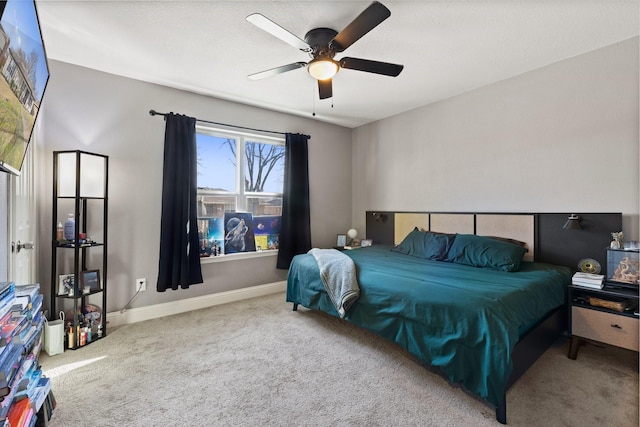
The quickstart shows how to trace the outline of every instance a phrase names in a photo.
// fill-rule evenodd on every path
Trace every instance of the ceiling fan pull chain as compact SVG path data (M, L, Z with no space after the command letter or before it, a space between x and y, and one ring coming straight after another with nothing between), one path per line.
M314 117L316 116L315 107L315 98L316 100L315 91L315 85L312 85L312 116Z

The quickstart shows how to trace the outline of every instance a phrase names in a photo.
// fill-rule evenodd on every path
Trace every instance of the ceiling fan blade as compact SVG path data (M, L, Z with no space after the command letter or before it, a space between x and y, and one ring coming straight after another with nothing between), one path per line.
M325 80L318 80L319 98L322 99L331 98L332 96L332 79L327 79Z
M265 31L279 39L294 47L304 51L307 51L311 49L309 45L303 40L274 22L259 13L255 13L246 17L246 20L250 22L259 28Z
M345 57L340 60L340 66L343 68L378 74L395 77L398 76L405 66L401 65L364 59Z
M298 62L290 64L274 68L260 72L249 75L248 78L252 80L259 80L293 70L304 67L307 65L305 62Z
M338 52L342 52L390 16L390 10L380 3L375 1L368 7L338 34L334 38L330 43L331 48Z

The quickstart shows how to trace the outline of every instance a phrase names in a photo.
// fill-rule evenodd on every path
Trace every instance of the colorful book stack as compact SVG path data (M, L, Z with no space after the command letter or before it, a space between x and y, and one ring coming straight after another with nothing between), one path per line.
M51 389L50 379L43 377L38 361L38 356L42 347L42 335L44 320L41 308L43 299L39 284L31 285L15 285L9 282L0 282L0 425L21 426L32 426L50 419L55 402Z
M576 272L573 276L572 280L572 284L576 286L598 289L602 289L604 285L604 275L588 273L580 272Z

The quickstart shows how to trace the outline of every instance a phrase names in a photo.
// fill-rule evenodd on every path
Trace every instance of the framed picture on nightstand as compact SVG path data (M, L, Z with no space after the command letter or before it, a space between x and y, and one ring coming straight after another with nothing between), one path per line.
M338 234L337 237L337 242L336 246L341 247L346 246L347 236L346 234Z
M361 247L367 247L372 245L373 241L370 239L362 239L360 242Z

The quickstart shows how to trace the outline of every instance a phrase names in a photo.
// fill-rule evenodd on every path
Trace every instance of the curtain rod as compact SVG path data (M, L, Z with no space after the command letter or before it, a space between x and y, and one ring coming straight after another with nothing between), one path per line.
M231 127L241 129L254 131L261 132L270 133L282 135L286 135L286 133L282 132L266 130L259 129L247 127L222 123L212 121L197 119L196 117L196 121L204 123L217 125ZM168 113L161 113L152 109L148 112L152 116L160 115L159 116L167 117Z

